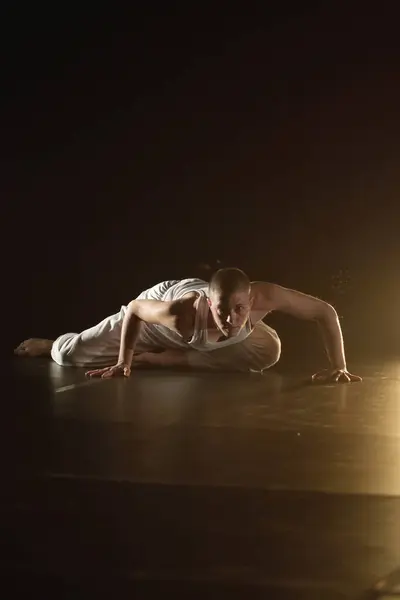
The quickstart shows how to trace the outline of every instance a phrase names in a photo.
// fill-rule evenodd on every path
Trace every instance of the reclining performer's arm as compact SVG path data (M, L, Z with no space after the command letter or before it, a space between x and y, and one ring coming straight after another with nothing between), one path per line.
M114 366L88 371L86 375L106 378L122 374L129 377L135 348L143 322L160 325L162 325L175 332L179 333L179 322L183 307L183 301L175 301L169 302L154 300L133 300L128 304L126 313L122 325L120 346L118 362Z
M132 362L134 351L140 331L143 322L154 324L162 325L172 330L177 332L177 319L178 307L176 302L168 302L153 300L134 300L129 303L125 317L122 325L120 349L118 363L122 363L130 366Z

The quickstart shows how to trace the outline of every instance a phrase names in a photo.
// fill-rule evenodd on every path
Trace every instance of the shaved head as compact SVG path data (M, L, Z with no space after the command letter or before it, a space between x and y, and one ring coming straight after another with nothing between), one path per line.
M251 293L251 284L247 275L241 270L237 268L224 268L219 270L213 275L209 284L209 304L211 313L215 324L225 337L233 337L238 335L250 317L250 313L252 304Z
M218 295L229 296L237 292L250 292L251 285L248 276L241 270L237 268L224 268L215 272L212 277L209 284L209 289L210 295L217 293Z

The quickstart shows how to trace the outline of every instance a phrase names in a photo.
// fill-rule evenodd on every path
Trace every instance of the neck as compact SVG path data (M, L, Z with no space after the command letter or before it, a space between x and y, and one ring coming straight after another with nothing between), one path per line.
M207 298L207 328L208 330L219 331L219 330L215 322L211 312L210 307L208 303L208 296Z

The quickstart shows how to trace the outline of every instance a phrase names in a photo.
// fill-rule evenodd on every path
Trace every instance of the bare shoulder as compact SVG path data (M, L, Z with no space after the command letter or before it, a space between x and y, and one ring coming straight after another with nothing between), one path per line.
M185 294L180 298L170 302L170 310L171 314L183 315L184 314L192 311L194 304L198 298L198 294L195 292L190 292Z
M179 299L174 301L174 302L181 303L189 303L189 305L191 301L194 301L199 297L197 292L193 291L189 292L188 292L185 294Z
M272 301L275 295L275 289L276 285L272 283L263 281L255 281L251 283L251 295L253 299L253 308L259 307L257 308L265 307L266 303Z
M267 314L275 309L275 302L274 298L275 294L274 288L274 284L267 282L259 281L251 282L251 291L252 303L251 316L253 323L262 320Z
M182 336L185 340L190 339L193 335L196 312L195 303L198 298L198 294L195 292L191 292L186 294L179 299L171 302L170 313L175 319L175 328Z
M252 310L260 312L265 311L265 314L272 311L279 311L287 313L300 318L311 319L316 319L334 310L329 304L318 298L302 292L284 287L277 284L266 282L252 282L253 307Z

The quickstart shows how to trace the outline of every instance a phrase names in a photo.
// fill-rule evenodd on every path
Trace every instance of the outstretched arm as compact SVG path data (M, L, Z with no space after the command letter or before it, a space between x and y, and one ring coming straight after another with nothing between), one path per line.
M325 376L336 381L361 381L360 377L351 375L347 370L342 331L337 313L333 306L324 301L309 295L274 284L266 283L256 284L256 296L255 309L260 312L260 319L267 313L274 310L286 313L301 319L311 320L317 322L320 328L331 368L328 373L315 375L313 380L322 380Z

